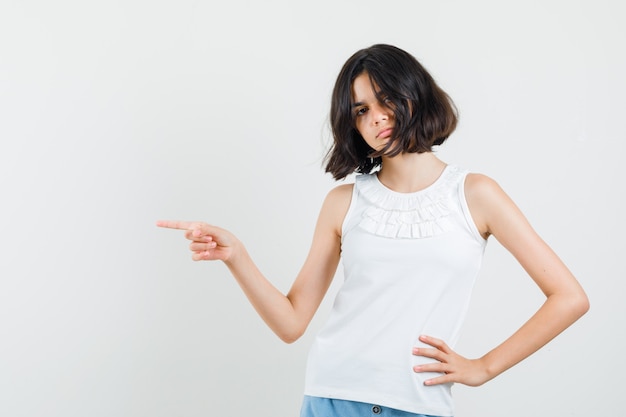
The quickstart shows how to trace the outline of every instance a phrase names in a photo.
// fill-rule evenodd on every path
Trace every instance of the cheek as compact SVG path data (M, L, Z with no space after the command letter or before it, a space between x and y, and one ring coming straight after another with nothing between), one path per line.
M363 138L366 138L367 133L366 128L365 128L367 124L365 120L365 116L360 118L359 117L355 123L355 126L356 130L360 133Z

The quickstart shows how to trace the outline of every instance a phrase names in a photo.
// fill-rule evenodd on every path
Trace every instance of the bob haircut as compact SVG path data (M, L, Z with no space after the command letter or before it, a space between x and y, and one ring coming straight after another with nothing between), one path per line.
M437 85L432 77L420 63L410 54L394 46L382 44L377 44L356 52L346 61L339 74L332 93L330 119L334 142L326 156L325 172L331 173L335 180L340 180L353 173L370 173L382 164L382 155L392 157L402 153L421 153L431 151L433 146L441 145L456 128L458 117L456 107L448 95ZM379 101L391 109L394 115L394 126L393 135L383 149L376 151L367 144L355 127L355 117L352 107L352 85L355 78L364 73L368 75Z

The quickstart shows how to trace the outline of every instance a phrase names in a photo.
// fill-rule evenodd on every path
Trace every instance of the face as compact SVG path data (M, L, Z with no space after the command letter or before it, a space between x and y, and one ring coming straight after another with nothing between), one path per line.
M373 86L367 73L363 73L356 77L352 85L352 109L356 128L369 146L375 150L380 150L385 146L393 134L394 120L394 114L391 107L391 102L385 99L381 102L376 95L375 88L378 87L374 84Z

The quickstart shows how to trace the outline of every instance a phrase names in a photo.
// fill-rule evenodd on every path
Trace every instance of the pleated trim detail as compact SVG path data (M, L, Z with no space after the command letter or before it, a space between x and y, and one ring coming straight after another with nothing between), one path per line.
M465 173L455 166L448 165L437 180L427 188L413 193L399 193L386 188L378 179L376 174L362 175L357 177L359 194L370 203L368 208L364 212L359 226L368 232L381 237L411 239L432 237L449 230L450 224L449 218L453 202L452 198L457 189L459 178Z

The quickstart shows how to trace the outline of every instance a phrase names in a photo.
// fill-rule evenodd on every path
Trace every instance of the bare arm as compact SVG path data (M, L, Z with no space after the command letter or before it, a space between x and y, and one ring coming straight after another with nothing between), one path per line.
M466 182L466 198L475 222L484 237L492 235L514 256L546 296L546 300L540 308L524 325L505 341L482 357L475 360L468 360L453 352L443 341L423 336L422 341L432 345L433 349L416 349L414 353L423 356L431 357L439 362L419 367L416 371L446 372L443 376L427 381L427 384L458 382L468 385L479 385L493 378L521 361L535 352L572 324L588 310L589 304L586 294L574 276L549 246L540 238L514 203L494 181L482 175L470 174Z
M204 223L196 222L158 221L157 226L185 230L186 236L191 242L192 260L220 260L224 262L257 312L266 323L284 342L291 343L298 339L304 332L327 291L337 268L340 256L341 226L350 202L352 185L342 185L331 191L326 198L320 212L309 253L305 262L287 295L282 294L258 269L242 243L231 233L223 229Z

